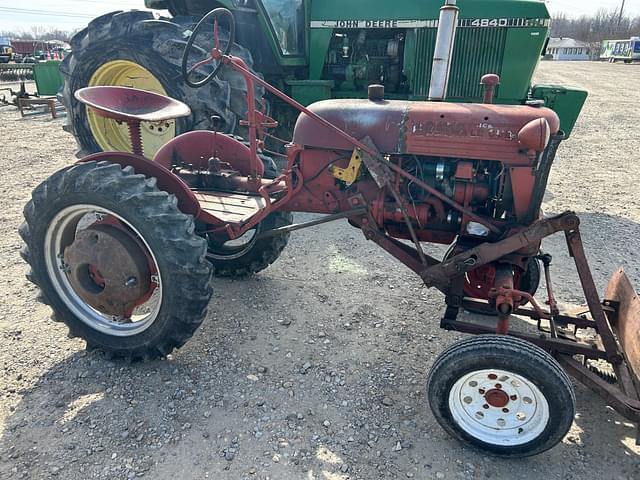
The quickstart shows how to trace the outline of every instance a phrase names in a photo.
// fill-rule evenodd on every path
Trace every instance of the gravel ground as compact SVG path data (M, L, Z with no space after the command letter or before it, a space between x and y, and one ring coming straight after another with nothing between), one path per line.
M438 330L443 301L441 294L423 289L416 277L343 222L295 234L279 262L247 282L214 279L215 293L206 322L186 346L165 360L133 365L111 362L98 353L84 352L84 342L66 338L66 328L48 320L49 309L35 302L36 289L23 278L26 268L18 254L21 243L16 231L31 190L48 175L72 161L75 141L61 130L62 120L52 120L43 115L21 119L13 107L0 107L0 136L5 140L0 161L5 174L0 186L5 205L0 214L0 258L2 303L0 307L0 396L0 478L130 479L140 477L159 479L345 479L588 478L636 479L640 477L640 448L634 445L635 430L597 396L576 383L578 413L570 433L554 450L526 460L506 461L484 456L451 439L436 423L427 406L423 384L435 355L463 336ZM581 63L542 63L536 79L542 83L574 84L592 93L573 137L562 146L551 178L545 210L554 213L573 208L582 217L585 244L599 288L618 265L624 265L636 285L640 285L640 261L636 255L640 216L640 143L636 122L640 91L635 87L640 66ZM567 303L583 302L560 235L544 244L556 257L554 272L559 296Z

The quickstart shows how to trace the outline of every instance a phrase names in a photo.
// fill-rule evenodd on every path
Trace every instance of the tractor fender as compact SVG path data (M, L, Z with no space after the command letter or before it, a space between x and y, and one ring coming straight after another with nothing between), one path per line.
M121 152L100 152L84 157L76 163L97 162L104 161L117 164L123 167L131 166L136 173L155 178L160 189L176 196L179 209L184 213L192 215L197 218L201 215L202 210L199 202L187 184L165 167L144 157L129 153Z
M215 157L228 164L242 175L247 176L251 175L251 150L246 144L231 136L223 133L201 130L196 130L179 135L168 142L155 154L154 161L167 169L176 164L193 165L196 169L205 170L209 168L208 162L210 158ZM257 175L264 176L264 164L259 157L257 163Z

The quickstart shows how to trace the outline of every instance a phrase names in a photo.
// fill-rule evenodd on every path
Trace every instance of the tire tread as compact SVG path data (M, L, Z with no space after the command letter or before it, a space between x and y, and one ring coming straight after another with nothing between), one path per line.
M429 402L437 421L448 433L464 442L470 442L458 429L451 418L443 418L438 407L443 399L442 395L450 394L437 387L442 378L451 374L447 372L472 358L477 361L481 359L482 352L495 357L509 355L518 362L513 362L514 374L522 364L529 365L534 364L548 372L547 378L557 382L558 390L569 394L564 406L571 412L564 412L563 421L565 425L552 425L559 430L542 443L535 440L528 444L511 447L495 447L478 441L471 444L495 456L507 458L520 458L538 454L554 446L566 433L570 427L575 411L575 393L569 376L555 359L550 354L533 344L524 340L504 335L478 335L455 343L440 354L434 362L427 379L427 387Z
M170 195L158 190L154 182L147 182L146 177L134 174L133 170L106 162L89 162L68 167L56 173L33 191L32 198L24 209L25 221L19 228L19 233L26 244L21 251L21 255L32 267L26 278L40 288L40 301L53 308L54 321L63 318L71 336L85 338L88 349L98 348L110 351L111 356L133 360L161 357L182 346L190 338L206 316L207 307L212 291L210 283L212 270L206 259L206 241L194 234L194 221L191 216L181 213ZM180 281L172 283L177 291L169 293L175 300L170 307L176 309L171 316L170 326L165 333L167 337L131 350L110 349L91 340L87 339L62 312L57 311L56 302L51 302L45 292L50 284L46 272L31 252L38 252L38 242L34 233L43 221L41 217L45 204L65 195L70 185L79 190L110 195L125 208L145 217L155 230L155 235L165 247L161 254L173 272L180 272ZM203 292L195 296L191 292ZM183 248L186 242L189 248Z

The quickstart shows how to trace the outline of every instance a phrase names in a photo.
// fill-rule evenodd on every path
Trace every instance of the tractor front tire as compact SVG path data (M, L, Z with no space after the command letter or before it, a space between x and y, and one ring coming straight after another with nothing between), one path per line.
M70 336L85 339L88 349L101 349L111 356L134 360L145 360L165 356L186 343L204 319L212 292L210 282L212 269L206 259L206 241L195 233L195 220L178 209L176 197L158 189L155 179L136 174L132 168L104 161L75 164L55 173L36 188L24 209L25 221L18 230L26 245L20 253L31 269L26 277L40 289L40 300L53 310L52 319L67 324ZM113 251L131 252L144 274L134 277L125 272L126 282L112 282L110 278L123 278L104 274L114 266L119 275L124 268ZM119 303L119 292L139 286L141 292L132 298L137 310L130 309L128 315L118 315L105 306ZM73 262L67 259L82 237L98 245L91 248L100 260ZM99 238L124 238L119 245L129 245L128 250L106 247ZM98 304L87 299L87 292L99 295L109 292L109 297L97 300Z
M544 452L559 443L571 427L575 411L575 395L569 377L555 359L545 351L526 341L508 336L484 335L466 339L451 346L436 359L430 372L427 384L429 405L436 420L450 435L494 456L513 458L527 457Z
M226 67L216 79L200 89L189 88L181 77L182 54L191 30L198 21L193 17L181 17L156 19L150 11L120 11L107 14L92 20L87 27L76 34L71 41L72 53L65 58L60 68L64 78L64 86L59 95L68 112L66 130L74 135L79 146L79 156L102 151L131 151L126 125L119 125L114 121L97 117L74 97L75 91L81 88L98 85L127 86L153 91L179 100L190 106L192 116L158 125L143 125L142 133L146 156L152 158L159 148L176 135L194 130L211 128L211 116L221 117L220 131L233 134L239 119L246 113L245 85L241 75ZM253 63L250 51L235 43L231 53L241 58L251 67ZM191 52L207 51L208 45L203 45L199 36Z

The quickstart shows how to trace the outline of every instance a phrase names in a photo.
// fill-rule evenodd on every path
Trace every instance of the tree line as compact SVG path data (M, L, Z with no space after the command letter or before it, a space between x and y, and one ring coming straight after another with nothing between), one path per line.
M606 39L625 39L635 36L640 36L640 16L633 17L620 12L618 8L609 10L601 9L592 15L585 15L578 17L573 17L563 13L558 14L551 20L551 37L568 37L593 44L597 44ZM27 30L8 30L0 31L0 37L7 37L13 39L46 41L53 40L60 40L68 42L76 31L40 26L33 26Z
M633 17L626 15L618 9L601 9L593 15L586 15L578 17L570 17L564 13L557 15L552 19L551 32L551 37L568 37L588 43L599 44L606 39L614 40L619 39L627 39L633 36L640 36L640 16Z
M25 30L0 30L0 37L2 37L17 40L30 40L45 41L58 40L68 42L77 30L65 30L56 28L40 26L37 25Z

